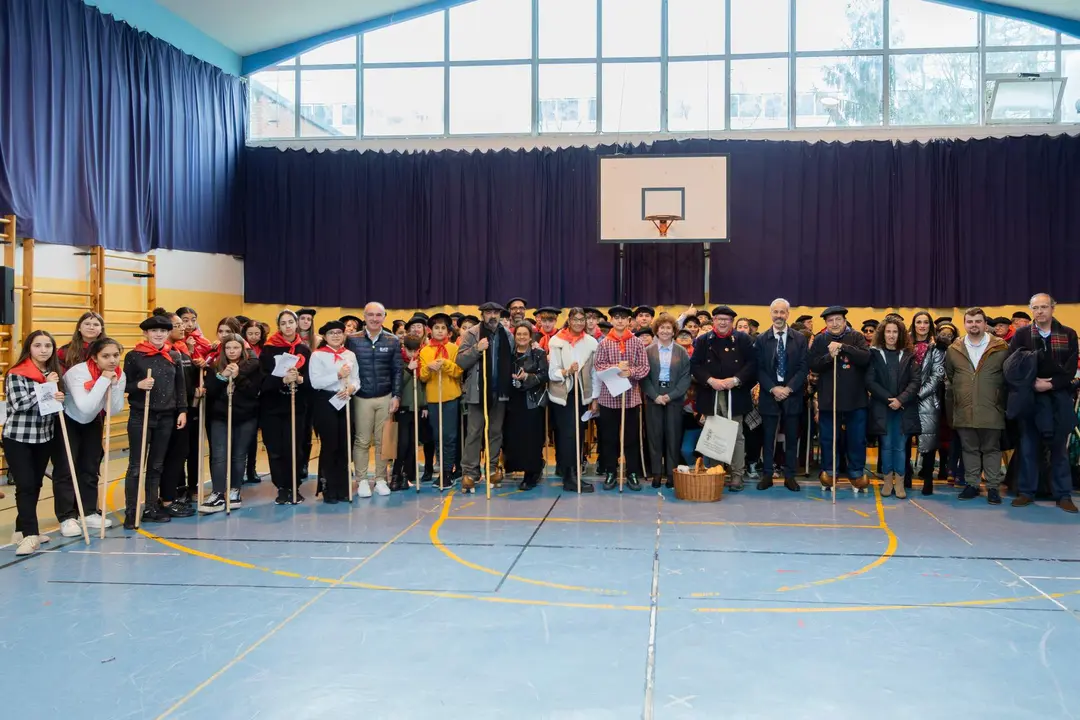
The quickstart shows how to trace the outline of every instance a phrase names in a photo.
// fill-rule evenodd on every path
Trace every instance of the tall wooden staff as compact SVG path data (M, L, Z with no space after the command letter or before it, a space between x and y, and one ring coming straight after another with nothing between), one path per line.
M832 403L832 498L833 505L836 501L837 469L837 437L839 430L837 426L837 384L839 357L835 356L833 364Z
M100 538L105 539L106 521L107 513L106 494L108 490L108 474L110 447L111 398L112 385L106 390L104 432L104 453L99 475L98 488L101 521Z
M90 541L77 473L69 439L64 410L61 409L59 416L60 425L62 433L64 446L71 476L85 544L89 545ZM102 527L104 527L104 515L102 518Z
M296 464L297 460L296 445L296 405L295 401L296 389L296 383L290 383L290 403L291 423L290 427L291 433L291 445L290 449L291 463L292 499L293 505L297 504L298 493L297 484L297 471Z
M226 458L226 493L225 497L226 503L226 514L231 515L231 494L232 490L231 483L232 437L233 395L234 386L232 377L229 377L227 391L227 435ZM203 413L200 411L200 423L202 423ZM200 481L200 496L202 491L202 486Z
M619 492L623 493L623 487L626 461L625 456L625 423L626 401L626 391L620 395L621 401L620 430L620 448L618 466L618 472Z
M348 500L350 504L353 502L353 479L355 471L354 459L348 443L346 449L348 474ZM345 418L346 426L345 441L349 443L352 436L351 429L351 397L346 399L345 408Z
M491 493L490 448L489 423L488 399L487 360L486 350L482 350L481 385L481 389L483 396L484 432L485 474L486 496L489 501L491 497Z
M414 456L414 461L415 489L418 494L421 489L421 480L422 474L420 470L418 443L419 445L419 417L418 396L419 374L419 361L418 356L414 359L417 363L417 367L413 372L412 392L413 396L413 414L414 436L412 441Z
M438 482L440 491L444 490L444 471L445 449L443 430L443 410L442 387L442 370L441 365L438 373L437 386L439 395L438 408L438 430L439 468Z
M142 508L144 501L145 481L147 454L147 447L148 417L150 409L150 400L151 390L145 390L144 411L140 447L140 456L135 522L136 529L140 528ZM152 370L148 369L146 379L152 379Z
M581 423L579 413L581 412L580 395L580 371L574 374L574 407L573 420L575 431L575 447L576 463L577 491L580 496L581 493L581 448L580 427Z
M197 500L198 506L202 506L204 498L204 466L205 462L204 445L206 434L205 430L206 414L206 403L201 401L203 398L196 398L196 405L199 409L197 454ZM205 390L205 368L199 368L199 388Z
M638 429L639 433L639 451L640 455L642 472L643 476L648 474L645 463L644 448L643 425L643 419L645 403L644 395L642 395L638 416L639 416Z

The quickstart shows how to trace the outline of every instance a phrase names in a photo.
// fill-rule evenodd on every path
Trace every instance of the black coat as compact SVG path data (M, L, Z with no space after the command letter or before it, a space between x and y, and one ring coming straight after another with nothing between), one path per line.
M803 396L808 373L808 344L804 336L788 327L785 336L786 376L783 385L791 389L791 394L783 407L783 414L788 415L801 414L804 407ZM779 385L776 378L777 360L777 340L771 327L757 337L755 344L757 363L757 377L760 390L758 408L762 416L780 416L781 408L773 396L772 389Z
M145 404L146 392L137 388L137 383L147 378L147 370L152 370L154 386L150 393L150 412L178 411L187 413L188 405L184 369L180 361L181 354L174 350L169 352L172 361L160 355L148 356L133 350L124 357L123 372L127 377L126 391L128 396L130 410L138 412L140 417Z
M867 434L880 436L886 434L888 404L889 398L895 398L900 401L903 413L901 423L903 435L918 435L920 431L918 392L921 380L920 367L911 351L905 349L900 358L896 386L892 387L892 382L883 352L872 348L869 366L866 375L866 389L871 393L867 423Z
M526 393L526 407L531 410L547 404L546 392L548 377L548 366L547 355L541 350L533 348L520 356L515 349L512 358L512 370L514 374L523 369L528 375L522 382L521 387L514 387L512 382L511 393Z
M289 386L284 383L283 378L272 375L275 365L274 358L287 352L288 348L266 345L259 358L262 375L260 398L260 412L264 414L290 416L291 406ZM311 400L312 391L308 379L311 351L305 344L299 344L296 349L296 354L304 358L304 364L297 370L304 382L297 384L295 401L298 418Z
M819 408L821 412L833 412L833 370L834 360L828 352L829 343L837 340L846 346L838 356L840 363L837 369L837 412L846 412L867 407L866 373L870 360L870 353L865 338L861 333L848 329L838 339L826 331L817 335L812 342L808 354L809 369L818 375L817 388Z
M262 369L258 359L250 358L239 362L239 376L234 380L233 397L233 422L237 423L257 417L259 408L259 399L262 383ZM210 410L208 418L227 419L228 403L227 388L229 382L220 380L214 368L207 368L205 381L207 394L207 400Z
M697 384L695 406L698 412L707 415L714 415L715 391L707 384L710 378L722 379L736 377L741 383L731 391L732 401L731 415L736 416L747 415L753 408L751 390L757 382L757 360L753 341L747 334L736 331L724 339L711 332L696 341L690 364L692 376Z

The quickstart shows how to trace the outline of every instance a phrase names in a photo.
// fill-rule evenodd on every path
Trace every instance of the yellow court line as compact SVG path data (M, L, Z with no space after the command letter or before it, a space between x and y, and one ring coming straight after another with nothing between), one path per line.
M1080 590L1042 595L1035 595L1018 597L944 602L913 605L879 605L824 607L757 607L735 608L694 608L693 612L733 614L737 613L822 613L873 612L903 610L994 606L1017 603L1039 601L1045 600L1047 597L1055 599L1068 596L1080 595Z
M663 521L664 525L687 526L699 525L704 526L785 527L827 529L881 529L880 525L837 523L825 523L821 524L807 523L759 522L719 521ZM651 521L619 519L591 518L565 518L549 517L544 523L580 523L603 524L630 524L653 525ZM446 517L447 520L466 521L520 522L538 522L543 518L537 517L470 516L455 515Z
M848 510L861 516L861 517L868 518L871 516L864 511L849 507Z

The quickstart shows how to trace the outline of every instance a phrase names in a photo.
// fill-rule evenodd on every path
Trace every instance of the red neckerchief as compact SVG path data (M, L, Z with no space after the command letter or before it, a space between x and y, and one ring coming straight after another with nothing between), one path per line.
M600 340L603 336L602 330L598 326L593 329L592 335L595 339Z
M257 358L261 356L262 349L263 349L261 345L251 345L251 349Z
M134 351L144 355L149 358L158 355L164 357L171 364L175 363L170 354L170 350L166 345L161 348L156 348L150 343L146 341L140 341L133 349Z
M84 388L87 392L91 391L96 382L101 377L102 372L97 363L91 360L86 363L90 376L90 380L84 383ZM117 368L117 381L122 377L122 371Z
M9 370L8 374L18 375L29 379L39 383L45 383L46 379L41 370L34 364L30 358L28 358Z
M327 344L319 348L316 352L321 352L328 353L333 355L335 364L344 360L343 356L347 349L343 344L339 350L335 350Z
M58 349L56 354L61 362L65 362L66 358L67 348L66 346ZM89 347L89 342L83 342L82 346L84 357Z
M187 353L195 357L204 357L209 353L212 348L212 344L203 335L200 330L197 329L189 333L185 333L185 341L190 338L195 339L195 347L194 352Z
M428 345L435 348L435 359L437 360L443 358L449 359L449 354L446 347L449 342L449 337L440 342L432 338L428 341Z
M556 335L554 336L568 343L572 347L576 345L585 335L584 331L575 336L568 327L564 327L563 329L554 334ZM544 345L543 340L540 345Z
M721 339L725 339L731 337L734 331L730 330L725 334L721 334L715 330L712 330L714 336Z
M190 357L191 353L187 345L186 341L181 340L179 341L174 341L172 344L172 349L182 354Z
M626 353L626 343L629 338L632 337L632 333L628 330L624 331L623 335L619 336L613 328L607 335L606 338L614 342L618 343L620 355Z
M692 357L694 349L694 346L692 342L690 345L686 346L681 346L687 353L689 357Z
M549 352L549 347L550 339L558 334L561 331L552 330L549 334L541 329L539 331L540 337L538 343L541 349L545 352Z
M298 355L298 360L295 366L298 370L305 364L305 357L296 352L297 348L303 343L298 333L293 342L286 341L280 332L274 332L267 341L266 345L274 347L287 348L290 354Z

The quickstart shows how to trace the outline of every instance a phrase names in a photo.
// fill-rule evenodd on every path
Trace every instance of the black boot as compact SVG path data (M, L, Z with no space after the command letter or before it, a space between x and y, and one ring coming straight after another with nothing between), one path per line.
M404 479L400 473L396 473L391 476L389 484L390 490L394 492L405 489Z
M525 473L523 478L518 488L523 491L528 491L534 489L538 484L540 477L540 473Z
M662 484L662 478L658 475L653 477L651 482L652 488L657 489L661 488Z
M135 510L126 510L125 513L125 517L123 527L127 530L133 530L136 528L135 519Z
M617 474L609 472L605 474L605 479L603 483L603 489L608 491L613 490L618 486Z
M642 487L638 477L636 473L629 473L627 477L626 483L630 490L637 492L637 491L641 491Z
M578 490L578 485L576 476L564 476L562 486L564 492L571 492L576 493ZM582 479L580 489L581 493L594 493L594 486L590 483Z

